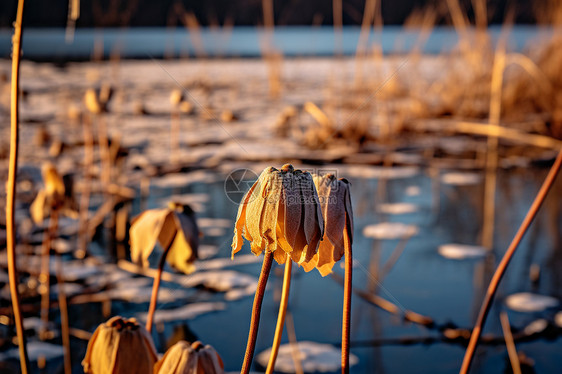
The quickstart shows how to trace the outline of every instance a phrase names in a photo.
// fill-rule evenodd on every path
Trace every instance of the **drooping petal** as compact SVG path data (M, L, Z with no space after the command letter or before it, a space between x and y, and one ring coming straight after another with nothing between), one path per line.
M261 253L265 248L266 244L262 236L260 225L261 218L265 207L269 177L272 168L266 168L262 173L258 179L257 184L247 205L246 211L245 228L246 232L248 232L252 239L251 248L252 252L257 255Z
M299 179L292 173L286 173L283 183L284 203L285 211L284 222L284 226L285 237L289 245L294 248L295 247L301 223L301 211L302 207L301 194L299 183Z
M274 252L277 248L277 228L278 214L281 197L281 188L283 179L279 172L273 172L269 174L266 192L264 199L265 202L262 214L260 220L260 233L266 245L265 250L268 252Z
M242 247L243 243L242 232L243 234L245 226L246 220L246 212L247 206L249 201L252 196L257 184L255 182L251 187L246 193L242 199L239 207L235 224L234 235L232 246L232 252L231 257L233 258L234 254L240 251ZM252 241L252 237L249 236L248 240ZM250 234L246 232L246 236Z

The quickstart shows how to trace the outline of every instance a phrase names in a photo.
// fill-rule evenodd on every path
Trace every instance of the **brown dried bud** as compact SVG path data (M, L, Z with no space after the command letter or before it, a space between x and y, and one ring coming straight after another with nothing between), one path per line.
M187 341L180 341L169 348L162 358L154 365L154 374L220 374L224 373L224 365L221 358L212 346L208 345L203 345L201 342L197 341L190 345Z
M151 337L144 327L139 325L135 318L127 319L123 319L120 315L112 318L105 323L99 325L90 339L85 357L82 363L85 373L100 374L126 374L130 373L143 374L152 374L154 365L157 360L157 354Z

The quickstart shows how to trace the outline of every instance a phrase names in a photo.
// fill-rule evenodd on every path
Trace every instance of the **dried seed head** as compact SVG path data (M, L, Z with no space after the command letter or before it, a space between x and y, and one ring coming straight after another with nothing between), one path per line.
M316 190L310 173L297 170L288 163L279 170L270 166L264 170L258 179L243 198L237 215L232 246L232 256L240 250L243 244L242 236L251 242L251 249L254 254L258 255L264 251L273 252L275 260L279 263L284 263L288 254L298 264L311 260L316 252L324 231L324 224Z
M183 91L180 89L173 89L170 95L170 102L173 106L177 106L182 102L184 98Z
M322 209L325 226L325 234L316 254L313 259L302 264L306 272L316 267L323 276L331 273L334 264L341 259L344 253L344 243L343 239L344 231L349 229L350 234L350 240L352 240L353 230L353 216L349 186L349 182L343 178L336 180L335 176L331 174L327 174L323 176L315 175L313 179L317 189Z
M148 210L142 213L133 220L130 230L131 250L131 260L143 266L148 268L148 259L158 241L163 249L168 251L166 261L174 268L187 274L195 270L193 264L196 259L199 242L199 231L193 210L187 205L171 203L168 208Z
M153 374L153 367L157 360L156 350L149 334L134 318L128 320L116 315L105 323L99 325L90 339L85 357L82 363L85 373L100 374L110 373L115 374L137 373L142 374Z
M154 374L220 374L224 373L224 365L221 358L212 346L208 345L203 345L201 342L197 341L190 345L187 341L180 341L174 344L154 366Z
M93 114L98 114L102 112L103 110L102 106L94 89L88 89L85 94L84 101L87 109Z

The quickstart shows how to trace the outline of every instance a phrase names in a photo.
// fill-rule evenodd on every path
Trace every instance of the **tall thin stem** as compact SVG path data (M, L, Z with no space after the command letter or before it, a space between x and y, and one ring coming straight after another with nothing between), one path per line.
M344 232L345 266L344 289L344 298L342 316L342 342L341 353L342 369L341 367L342 374L349 374L349 352L350 330L351 305L352 289L352 266L353 262L352 253L352 246L350 228L350 218L346 211L346 226Z
M562 148L557 157L534 200L528 212L511 243L498 266L491 280L487 290L486 295L481 307L477 321L471 335L465 354L461 368L460 373L465 374L469 371L482 330L497 289L510 261L514 254L525 233L535 217L547 194L552 186L559 171L562 165Z
M290 256L287 256L287 261L286 259L282 290L282 294L279 309L277 323L270 357L265 374L269 374L273 373L278 352L282 336L288 303L291 279L292 267L292 261Z
M249 374L256 343L262 304L266 286L272 264L273 256L273 252L265 252L264 259L255 295L252 312L249 335L243 364L241 371L241 374Z
M167 248L166 248L161 256L159 261L157 273L154 279L153 287L151 297L148 314L147 313L146 329L148 332L152 332L153 319L156 308L159 289L160 284L164 266L165 262L167 256L171 245Z
M57 259L56 268L56 273L58 288L58 297L60 314L62 339L64 350L64 370L65 374L72 374L71 352L70 341L70 335L67 300L64 288L65 285L63 275L63 265L61 256L59 255Z
M58 212L56 207L52 207L50 213L48 227L44 234L41 257L41 272L39 278L41 286L41 313L40 311L41 320L40 339L45 340L48 336L48 328L50 305L50 254L53 238L54 240L58 226Z
M19 85L19 72L21 49L23 11L24 5L24 0L19 0L14 28L12 56L11 99L11 127L10 148L9 171L7 186L6 219L6 231L7 255L9 279L9 285L18 342L21 368L22 374L28 374L29 363L26 346L18 289L18 280L17 265L15 249L15 208L16 179L18 150L18 121L19 109L18 105Z
M88 219L90 199L90 190L91 174L94 158L94 137L92 131L91 116L85 116L83 120L84 157L83 181L80 200L78 245L77 256L79 258L83 258L87 255L88 237Z

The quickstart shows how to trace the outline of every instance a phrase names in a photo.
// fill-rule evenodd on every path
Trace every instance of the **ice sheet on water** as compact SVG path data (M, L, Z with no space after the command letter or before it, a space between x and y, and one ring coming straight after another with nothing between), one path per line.
M63 356L63 347L59 345L36 341L27 341L27 351L29 359L32 362L37 361L40 357L44 357L48 361L52 359L59 358ZM19 359L19 352L18 348L14 348L1 353L0 354L0 362L8 359Z
M526 292L521 293L516 293L509 296L505 299L505 303L507 307L515 311L522 312L539 312L549 308L559 306L559 301L555 298L548 296L530 293Z
M251 254L247 254L245 255L236 255L232 261L230 258L218 258L204 261L200 261L196 263L196 268L199 270L214 270L237 265L242 265L260 262L263 260L259 257Z
M444 184L460 186L466 186L475 185L479 184L481 180L481 175L474 173L462 172L449 172L451 173L446 173L441 176L441 180Z
M257 285L257 278L251 275L231 270L213 270L209 271L196 272L183 277L177 282L184 287L193 287L201 285L207 288L220 292L226 292L236 288L245 288L250 286Z
M217 176L216 175L207 171L198 170L193 172L187 173L173 173L162 176L164 177L156 178L152 179L151 183L155 186L162 188L184 187L192 183L211 183L217 180Z
M363 235L367 237L378 239L385 239L390 240L395 239L399 239L412 236L418 234L418 227L414 225L409 225L398 222L384 222L382 223L374 224L366 226L363 230Z
M418 206L414 204L408 203L388 203L379 205L378 210L382 213L396 215L412 213L416 212L418 210Z
M450 243L448 244L444 244L438 247L438 253L442 256L449 259L454 259L459 260L464 259L477 258L485 256L487 252L486 248L480 246L460 244Z
M138 287L134 288L128 287L120 287L96 293L97 297L105 296L111 299L118 299L133 303L145 303L150 301L152 290L152 287ZM168 303L182 299L186 299L190 294L187 290L164 288L166 287L160 287L158 295L158 301L161 303Z
M341 350L338 348L329 344L324 344L308 341L297 342L298 355L303 371L307 373L324 372L332 372L337 371L341 366ZM296 373L293 357L293 347L289 344L284 344L279 347L279 351L275 365L275 371L285 373ZM256 359L262 366L266 367L269 360L271 348L259 353ZM358 360L357 356L350 354L349 361L350 366L357 364Z
M351 177L370 179L370 178L377 179L399 179L415 177L419 173L420 169L417 167L388 167L376 166L354 165L355 166L350 166L344 169L346 176ZM330 167L325 167L323 168L327 169ZM335 169L342 169L339 167Z
M193 319L203 314L226 309L226 304L222 302L201 302L197 303L188 304L179 308L163 310L158 310L154 317L154 323L158 323ZM145 321L148 313L139 313L137 316L139 320Z
M532 322L525 327L523 331L525 335L531 335L536 333L540 333L545 330L545 329L548 325L548 324L547 320L543 319L539 319Z

